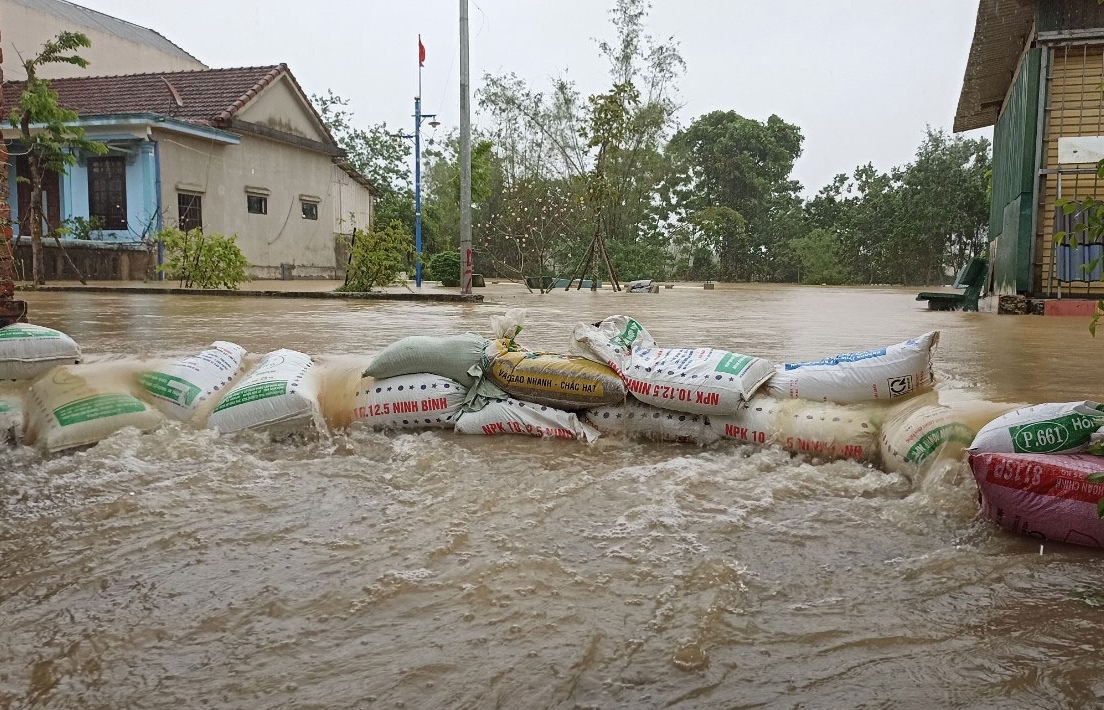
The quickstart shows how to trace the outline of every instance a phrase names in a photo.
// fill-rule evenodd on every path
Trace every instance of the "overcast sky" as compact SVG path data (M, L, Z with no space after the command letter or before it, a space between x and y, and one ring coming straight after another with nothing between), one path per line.
M881 171L910 162L927 126L951 128L977 11L977 0L655 0L647 23L654 37L674 37L688 66L680 84L682 126L710 110L730 110L762 121L773 113L800 127L806 141L794 175L812 195L834 175L870 161ZM417 91L417 37L420 32L427 51L423 80L423 112L436 113L442 122L438 135L459 124L459 0L314 0L192 0L185 2L138 0L76 0L79 4L156 30L211 67L254 66L285 62L309 94L331 90L350 101L356 124L387 123L390 128L412 130L413 98ZM608 89L607 63L599 56L595 40L614 37L608 14L614 0L469 0L473 100L483 74L514 72L538 89L549 87L550 78L565 74L575 80L583 96Z

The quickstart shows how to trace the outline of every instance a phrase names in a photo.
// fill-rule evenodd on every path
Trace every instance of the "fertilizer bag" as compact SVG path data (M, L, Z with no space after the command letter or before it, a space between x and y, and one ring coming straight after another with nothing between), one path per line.
M362 378L356 394L353 420L363 422L372 428L391 429L453 428L458 418L468 390L455 381L438 375L423 373L375 380L371 378Z
M455 429L460 434L480 434L489 436L500 434L519 434L542 438L553 438L592 441L598 438L599 432L581 421L575 413L556 409L545 405L524 402L514 399L490 402L478 411L464 412L457 421Z
M482 374L483 353L489 339L473 333L466 333L461 335L447 336L409 336L394 342L374 357L369 365L363 372L363 376L381 379L411 374L430 373L451 379L470 389Z
M240 370L245 351L241 346L226 341L216 341L207 349L195 355L175 361L160 369L149 370L139 373L138 383L163 413L178 421L188 421L194 416L198 408L214 394L227 387Z
M966 450L981 428L991 421L1012 409L1016 405L981 401L939 404L938 393L932 392L893 406L881 430L880 447L883 470L895 472L911 465L916 466L942 459L964 459Z
M609 317L595 325L579 323L574 330L572 348L583 356L607 364L621 376L629 393L639 400L663 408L708 415L736 414L753 394L774 372L773 365L765 359L711 348L660 348L641 324L629 317L618 315Z
M23 406L22 397L14 393L0 392L0 444L7 442L16 443L22 440L23 428Z
M508 350L509 341L497 340L488 343L486 359L489 363L488 378L504 391L517 399L569 410L616 404L625 401L626 391L623 380L607 365L579 356Z
M281 349L271 353L239 383L229 390L208 419L208 428L217 429L224 434L255 428L283 431L290 431L309 426L323 429L316 382L312 372L313 362L308 355L290 349Z
M1104 458L1081 454L1063 455L990 453L973 453L969 460L978 488L982 516L1007 530L1053 541L1099 547L1104 547L1104 522L1097 514L1097 504L1104 496L1104 485L1091 483L1085 479L1089 474L1104 470Z
M589 409L582 414L582 420L603 434L616 435L665 442L690 443L705 446L716 442L720 437L710 428L706 415L662 409L630 398L623 403Z
M768 395L758 394L749 402L748 407L733 415L709 418L710 425L720 437L758 446L776 445L790 452L808 455L824 459L847 459L875 463L879 458L878 437L885 410L878 404L846 405L798 400L778 400Z
M988 423L977 434L970 447L972 452L989 453L1075 453L1086 450L1090 445L1092 435L1104 426L1104 405L1089 401L1064 403L1047 403L1016 409Z
M124 375L112 370L111 366L74 366L59 367L33 384L27 395L27 442L53 452L96 443L124 427L135 427L143 431L153 430L163 422L161 414L130 393L124 384L132 375Z
M879 349L841 354L812 362L788 363L776 366L776 371L767 383L767 391L776 398L797 398L818 401L829 401L844 404L876 400L888 400L906 397L931 387L935 382L931 364L932 352L938 341L938 330L907 341Z
M81 358L81 350L74 340L62 332L41 326L24 323L17 323L0 328L0 380L11 379L33 379L43 374L51 368L57 365L80 363Z

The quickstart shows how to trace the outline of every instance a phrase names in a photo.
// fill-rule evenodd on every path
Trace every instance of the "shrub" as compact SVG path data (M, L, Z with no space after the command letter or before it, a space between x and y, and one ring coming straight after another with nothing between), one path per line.
M239 284L248 280L244 270L248 263L236 242L236 235L228 237L217 233L206 234L197 228L186 232L176 228L166 228L157 233L156 239L163 244L164 261L157 269L171 279L177 280L184 288L222 288L236 290Z
M459 287L461 277L461 258L458 250L443 251L432 256L423 271L423 275L426 279L440 282L445 287Z
M398 220L394 220L383 229L355 230L350 248L350 262L347 268L345 284L337 290L345 292L364 292L390 284L405 266L412 252L412 239Z

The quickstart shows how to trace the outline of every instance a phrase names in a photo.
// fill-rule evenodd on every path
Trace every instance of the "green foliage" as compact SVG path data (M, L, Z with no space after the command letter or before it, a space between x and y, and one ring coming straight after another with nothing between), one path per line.
M57 231L62 235L67 235L79 240L90 240L93 232L104 230L104 219L99 216L92 216L88 219L78 216L63 220L62 226Z
M427 280L438 281L445 287L459 287L461 277L461 258L458 250L448 250L434 254L424 268L423 275Z
M350 248L350 262L347 268L345 284L337 290L348 292L367 292L375 288L389 285L405 267L413 252L411 236L402 223L395 220L381 229L355 230Z
M78 154L101 155L107 152L107 146L100 142L87 140L84 129L72 124L79 118L76 112L60 107L57 93L50 88L49 81L37 77L37 68L48 64L61 63L84 67L89 63L74 52L80 48L88 48L92 44L86 35L73 32L62 32L54 39L46 42L37 55L23 62L23 68L27 77L23 90L9 117L10 124L19 131L19 140L27 156L29 175L21 178L30 188L30 219L32 243L32 276L34 283L40 285L45 283L41 246L42 230L42 217L41 212L43 181L50 172L61 174L77 161Z
M164 262L157 268L169 278L178 281L182 287L208 289L224 288L234 290L242 283L248 280L245 273L247 262L236 242L236 235L227 237L217 233L206 234L197 228L186 232L171 226L158 232L155 238L163 244Z
M845 274L839 258L839 243L835 235L824 229L815 229L805 236L792 240L790 244L791 250L800 265L799 281L804 284L819 284L834 285L845 282Z
M661 245L654 242L641 240L636 242L616 241L609 247L610 258L613 263L615 272L620 280L627 282L642 279L662 280L666 277L669 254ZM601 277L600 270L597 275Z

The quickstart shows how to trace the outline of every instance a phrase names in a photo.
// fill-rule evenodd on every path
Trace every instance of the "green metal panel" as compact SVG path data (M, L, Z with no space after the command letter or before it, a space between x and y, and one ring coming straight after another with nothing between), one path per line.
M1100 28L1104 27L1104 8L1095 0L1039 0L1037 8L1037 32L1071 31Z
M1035 152L1041 48L1030 49L1020 66L1008 99L994 129L992 192L990 223L990 234L997 235L1001 234L1004 209L1008 204L1019 196L1033 191L1035 167Z
M1030 262L1032 230L1032 206L1033 200L1030 193L1016 198L1005 207L1002 218L1003 231L996 239L994 252L991 256L994 267L994 289L999 293L1009 293L1024 292L1030 290Z

